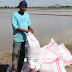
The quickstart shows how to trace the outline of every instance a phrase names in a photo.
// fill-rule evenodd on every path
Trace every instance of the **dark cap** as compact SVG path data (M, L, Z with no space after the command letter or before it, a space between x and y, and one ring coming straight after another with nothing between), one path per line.
M20 2L19 5L19 6L22 5L27 6L27 2L24 0Z

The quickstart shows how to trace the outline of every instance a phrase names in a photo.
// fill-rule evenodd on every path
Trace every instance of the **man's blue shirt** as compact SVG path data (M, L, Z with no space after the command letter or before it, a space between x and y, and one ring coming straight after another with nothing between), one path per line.
M13 33L13 38L14 42L22 42L27 41L27 33L19 31L16 31L17 28L19 28L23 29L28 30L28 26L30 26L31 25L30 18L28 13L24 12L24 14L22 15L17 12L16 11L13 15L12 13L12 21Z

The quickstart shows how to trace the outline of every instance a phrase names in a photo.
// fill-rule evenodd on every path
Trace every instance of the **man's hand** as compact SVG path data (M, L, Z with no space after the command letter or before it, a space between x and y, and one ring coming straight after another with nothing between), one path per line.
M28 33L29 32L34 33L34 31L31 27L27 30L19 28L16 29L16 31L20 31Z
M28 28L32 34L33 32L34 34L34 31L29 25Z
M27 32L25 33L31 32L31 30L27 30L19 28L17 28L16 31Z
M34 33L34 30L33 29L29 30L32 32L30 33Z
M25 30L26 33L31 32L30 30Z

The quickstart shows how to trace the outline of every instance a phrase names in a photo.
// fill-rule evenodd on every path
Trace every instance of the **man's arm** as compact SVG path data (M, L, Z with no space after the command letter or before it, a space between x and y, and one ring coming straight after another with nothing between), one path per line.
M28 33L29 31L30 33L30 30L20 29L22 28L17 28L16 31L20 31Z
M34 30L30 27L32 26L28 26L28 28L30 31L30 32L34 33Z
M26 32L27 33L31 31L29 30L22 29L18 27L17 20L14 14L12 16L12 25L14 30L19 31Z

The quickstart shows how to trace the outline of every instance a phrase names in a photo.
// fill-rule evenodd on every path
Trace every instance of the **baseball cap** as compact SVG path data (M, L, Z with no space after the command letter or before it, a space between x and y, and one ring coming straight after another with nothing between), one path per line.
M27 6L27 2L24 0L20 2L19 5L19 6L22 5Z

